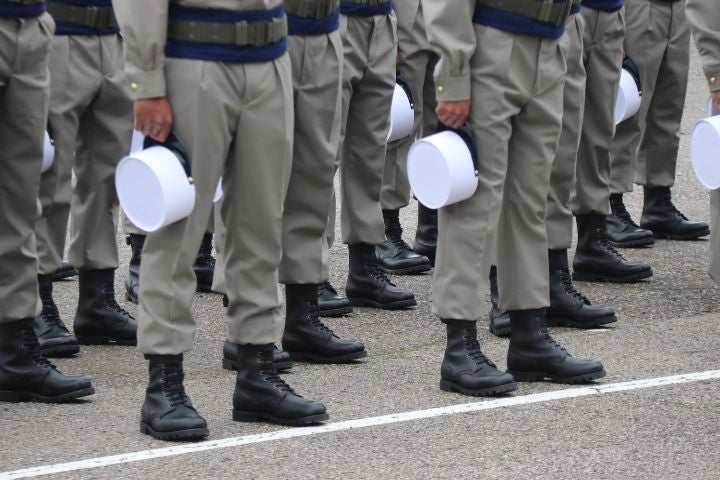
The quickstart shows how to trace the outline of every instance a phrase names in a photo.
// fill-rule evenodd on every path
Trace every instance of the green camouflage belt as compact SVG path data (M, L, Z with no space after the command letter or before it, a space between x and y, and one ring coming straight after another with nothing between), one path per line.
M105 29L118 27L118 23L115 17L112 7L101 7L93 6L83 7L65 4L56 3L51 0L48 4L48 11L55 21L97 29Z
M520 15L542 22L551 23L557 26L564 25L570 14L572 7L576 2L568 1L561 3L556 3L552 0L477 0L478 5Z
M340 6L341 0L286 0L285 3L286 13L302 18L319 19L325 18L336 12Z
M168 39L187 42L244 46L262 47L279 41L287 36L287 19L283 17L267 21L250 22L244 21L233 23L216 23L197 21L185 21L169 20L168 25Z

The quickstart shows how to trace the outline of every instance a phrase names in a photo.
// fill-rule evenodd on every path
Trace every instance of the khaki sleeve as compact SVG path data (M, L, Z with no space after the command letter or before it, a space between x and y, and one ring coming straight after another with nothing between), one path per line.
M432 48L438 55L439 59L435 72L436 98L441 101L457 101L470 99L471 83L470 60L476 50L476 37L472 17L474 12L475 0L421 0L428 38Z
M166 39L169 0L112 0L113 5L121 30L124 41L125 59L125 68L131 83L131 91L135 99L155 98L166 96L166 89L164 69L165 58L164 51Z
M686 14L691 27L696 44L701 57L704 70L711 91L720 91L720 6L717 0L686 0Z

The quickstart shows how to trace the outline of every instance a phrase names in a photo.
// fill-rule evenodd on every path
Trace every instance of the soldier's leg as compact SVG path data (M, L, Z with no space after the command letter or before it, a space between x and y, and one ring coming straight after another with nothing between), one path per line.
M575 168L583 116L586 74L583 62L583 50L582 46L584 22L582 16L575 14L566 22L566 32L569 42L567 61L567 70L563 92L562 129L551 172L546 219L548 246L550 305L546 318L549 325L564 325L582 328L588 328L616 321L616 317L612 309L592 305L573 285L568 265L568 250L571 246L573 218L571 207L571 197L575 182Z
M395 63L397 43L395 15L391 14L368 17L347 17L347 28L344 38L345 54L349 51L355 56L345 60L345 65L363 72L349 100L344 141L342 145L341 184L342 197L341 216L343 241L348 244L349 256L349 272L346 287L346 293L354 305L390 309L414 306L416 302L413 294L392 284L378 265L375 246L381 244L385 238L380 199L390 107L395 83Z
M576 172L577 179L573 209L578 225L578 244L573 264L575 280L631 282L653 275L648 263L627 261L608 243L606 219L609 212L610 146L614 132L613 110L618 87L622 56L622 41L624 37L624 23L622 11L608 12L583 7L582 14L585 21L584 47L584 62L587 75L584 116Z
M72 55L76 55L83 71L97 82L93 90L94 96L81 114L73 166L77 180L74 190L71 215L70 261L80 270L80 293L74 323L74 331L80 343L91 344L116 343L135 346L137 325L134 318L117 304L114 293L115 271L119 265L116 245L118 202L115 186L115 172L117 164L130 150L133 120L132 103L124 69L122 42L119 35L72 36Z
M652 231L656 237L683 240L694 239L708 235L710 231L709 226L703 222L690 221L674 206L671 196L671 188L674 184L681 125L688 79L690 28L685 16L685 9L682 3L673 2L662 5L666 17L667 45L660 63L657 79L648 110L638 151L635 178L636 182L644 186L644 205L641 226Z
M0 116L6 121L0 122L0 167L4 173L0 177L0 190L3 200L0 207L0 326L0 401L42 401L63 402L95 393L89 379L84 377L65 377L39 354L33 319L41 310L38 297L37 262L34 228L38 213L38 198L44 131L47 120L49 97L48 53L53 29L52 19L46 14L38 18L0 17L0 85Z
M430 259L414 252L403 238L403 231L399 217L399 211L410 203L410 187L407 172L407 155L412 144L421 133L423 117L423 93L426 76L433 54L428 45L422 12L419 8L411 8L398 4L396 8L398 19L398 46L400 61L398 69L407 81L414 101L414 123L412 132L408 137L387 145L380 201L384 220L386 240L376 249L381 267L388 273L401 274L421 273L431 269ZM411 11L405 13L404 8Z

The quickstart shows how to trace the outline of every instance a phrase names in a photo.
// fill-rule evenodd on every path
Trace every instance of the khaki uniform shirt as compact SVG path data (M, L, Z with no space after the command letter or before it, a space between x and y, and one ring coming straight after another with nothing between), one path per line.
M125 42L126 70L130 80L134 99L165 97L166 93L164 70L165 57L164 52L166 40L169 0L112 0ZM283 0L178 0L174 3L184 7L244 11L270 10L282 4Z
M686 0L686 15L691 26L696 43L701 56L704 69L711 91L720 91L720 3L716 0Z

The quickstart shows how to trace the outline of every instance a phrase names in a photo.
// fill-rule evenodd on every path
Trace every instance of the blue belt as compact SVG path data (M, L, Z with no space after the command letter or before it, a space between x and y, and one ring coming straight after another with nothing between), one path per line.
M392 2L388 1L384 3L372 5L361 4L350 1L341 1L340 11L343 15L367 17L379 15L389 15L392 11Z
M55 20L56 26L55 35L116 35L120 30L112 12L112 4L111 0L49 0L49 10ZM54 8L52 4L65 5L82 9L87 9L86 15L79 17L82 23L77 23L73 17L78 17L74 10L70 21L62 16L64 11L57 12ZM107 14L102 19L107 21L102 22L103 24L101 28L98 21L101 19L98 13Z
M194 42L168 39L165 48L165 57L232 63L256 63L272 61L282 56L287 50L287 39L283 38L277 42L258 47ZM219 9L203 9L184 7L171 3L169 14L169 20L176 21L187 21L234 24L240 22L268 22L274 19L281 19L286 15L283 4L271 10L240 11Z
M484 25L515 34L554 39L560 38L564 34L565 30L564 24L559 26L552 23L543 22L521 15L493 8L483 7L478 5L473 16L473 22L477 24Z
M329 34L339 29L339 12L336 13L324 18L319 19L305 18L290 14L287 14L288 26L289 35L318 35Z
M24 4L12 2L5 2L0 0L0 17L25 18L31 18L38 17L46 11L46 6L44 3L30 4Z

